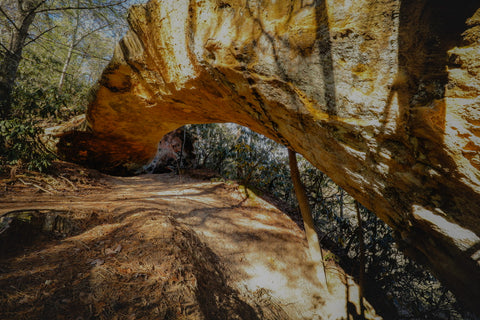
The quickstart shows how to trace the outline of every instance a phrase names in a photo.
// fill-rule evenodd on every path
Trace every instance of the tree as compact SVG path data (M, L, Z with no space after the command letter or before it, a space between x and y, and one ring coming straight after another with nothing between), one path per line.
M27 44L28 32L35 18L38 9L43 3L43 1L26 1L18 0L16 6L16 10L8 10L16 13L12 18L1 5L0 10L10 24L10 39L8 47L2 44L4 50L2 62L0 64L0 119L6 119L10 118L12 103L12 93L18 70L19 64L22 58L22 51Z
M360 209L358 201L355 201L356 212L358 223L358 230L359 252L359 280L358 278L359 286L359 294L361 317L364 317L364 302L363 302L365 287L365 279L364 281L365 275L365 249L363 229L362 220Z
M30 170L42 171L47 169L55 157L42 138L45 126L52 126L83 111L87 102L88 90L111 57L115 43L126 28L126 8L133 0L0 0L0 171L9 170L8 166L19 165Z
M67 69L70 63L73 51L82 39L103 27L98 27L78 38L78 33L80 26L80 11L96 12L95 18L99 21L106 21L107 17L118 16L118 11L112 9L126 4L128 0L80 0L72 1L36 0L7 0L0 4L0 13L4 20L3 27L6 31L1 38L2 60L0 64L0 119L10 119L12 111L12 95L24 49L30 44L34 43L46 34L58 27L56 23L60 20L60 16L67 13L76 12L74 30L70 42L69 49L59 81L58 88L62 87ZM40 15L48 24L39 26L31 32L32 27ZM105 9L110 15L104 14Z
M307 238L308 245L311 258L315 264L317 276L322 284L327 288L327 282L326 275L323 263L323 257L321 247L315 227L309 202L305 189L301 181L298 165L295 152L290 149L288 151L291 176L294 186L295 192L304 224L305 233Z

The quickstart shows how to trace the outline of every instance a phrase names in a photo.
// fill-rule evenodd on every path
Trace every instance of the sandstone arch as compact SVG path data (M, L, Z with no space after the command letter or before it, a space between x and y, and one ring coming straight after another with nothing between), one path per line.
M396 230L399 240L408 252L424 262L466 303L479 312L480 290L480 103L480 7L476 0L466 0L455 3L444 0L399 1L389 0L333 1L299 0L287 2L278 0L208 1L195 0L167 1L154 0L131 9L129 17L131 29L118 45L94 92L87 116L90 132L65 134L58 148L72 158L109 171L132 170L151 159L162 135L186 123L234 122L248 127L290 147L301 154Z

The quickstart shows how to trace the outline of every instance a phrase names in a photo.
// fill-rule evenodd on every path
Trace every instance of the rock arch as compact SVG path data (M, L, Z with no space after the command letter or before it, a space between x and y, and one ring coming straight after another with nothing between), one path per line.
M130 171L146 163L153 157L158 142L164 134L188 123L233 122L246 126L292 148L329 176L338 184L395 229L399 241L406 251L425 263L466 303L479 312L480 290L480 84L480 11L477 1L392 0L376 1L296 0L292 1L256 0L231 1L227 0L190 0L168 1L152 0L146 4L133 7L129 15L130 30L116 47L114 56L95 88L87 115L89 131L65 134L58 147L71 158L108 171Z

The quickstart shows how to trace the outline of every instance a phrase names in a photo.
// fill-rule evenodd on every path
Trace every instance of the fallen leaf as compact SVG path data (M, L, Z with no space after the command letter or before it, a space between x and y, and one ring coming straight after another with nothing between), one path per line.
M108 256L109 255L117 254L122 250L122 246L120 244L116 246L115 249L108 248L105 250L105 254Z
M117 267L117 272L121 274L128 274L132 273L132 269L130 268L125 268Z
M104 260L102 259L98 259L100 258L96 259L90 262L91 265L95 266L99 266L103 264L104 264Z

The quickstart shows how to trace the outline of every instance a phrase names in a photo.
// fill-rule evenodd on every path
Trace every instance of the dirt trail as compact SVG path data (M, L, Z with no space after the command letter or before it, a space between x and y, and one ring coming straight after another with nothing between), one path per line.
M190 177L162 174L123 178L105 177L103 185L88 189L51 194L43 192L7 192L0 196L0 215L16 210L35 210L39 214L61 212L73 221L72 232L55 239L43 238L19 253L0 259L0 311L0 319L22 318L81 319L325 319L347 319L358 313L358 289L354 282L337 266L331 261L327 267L330 290L321 287L314 275L314 270L309 260L303 232L289 217L269 203L253 195L247 198L237 185L195 179ZM369 307L368 318L374 318L374 311Z

